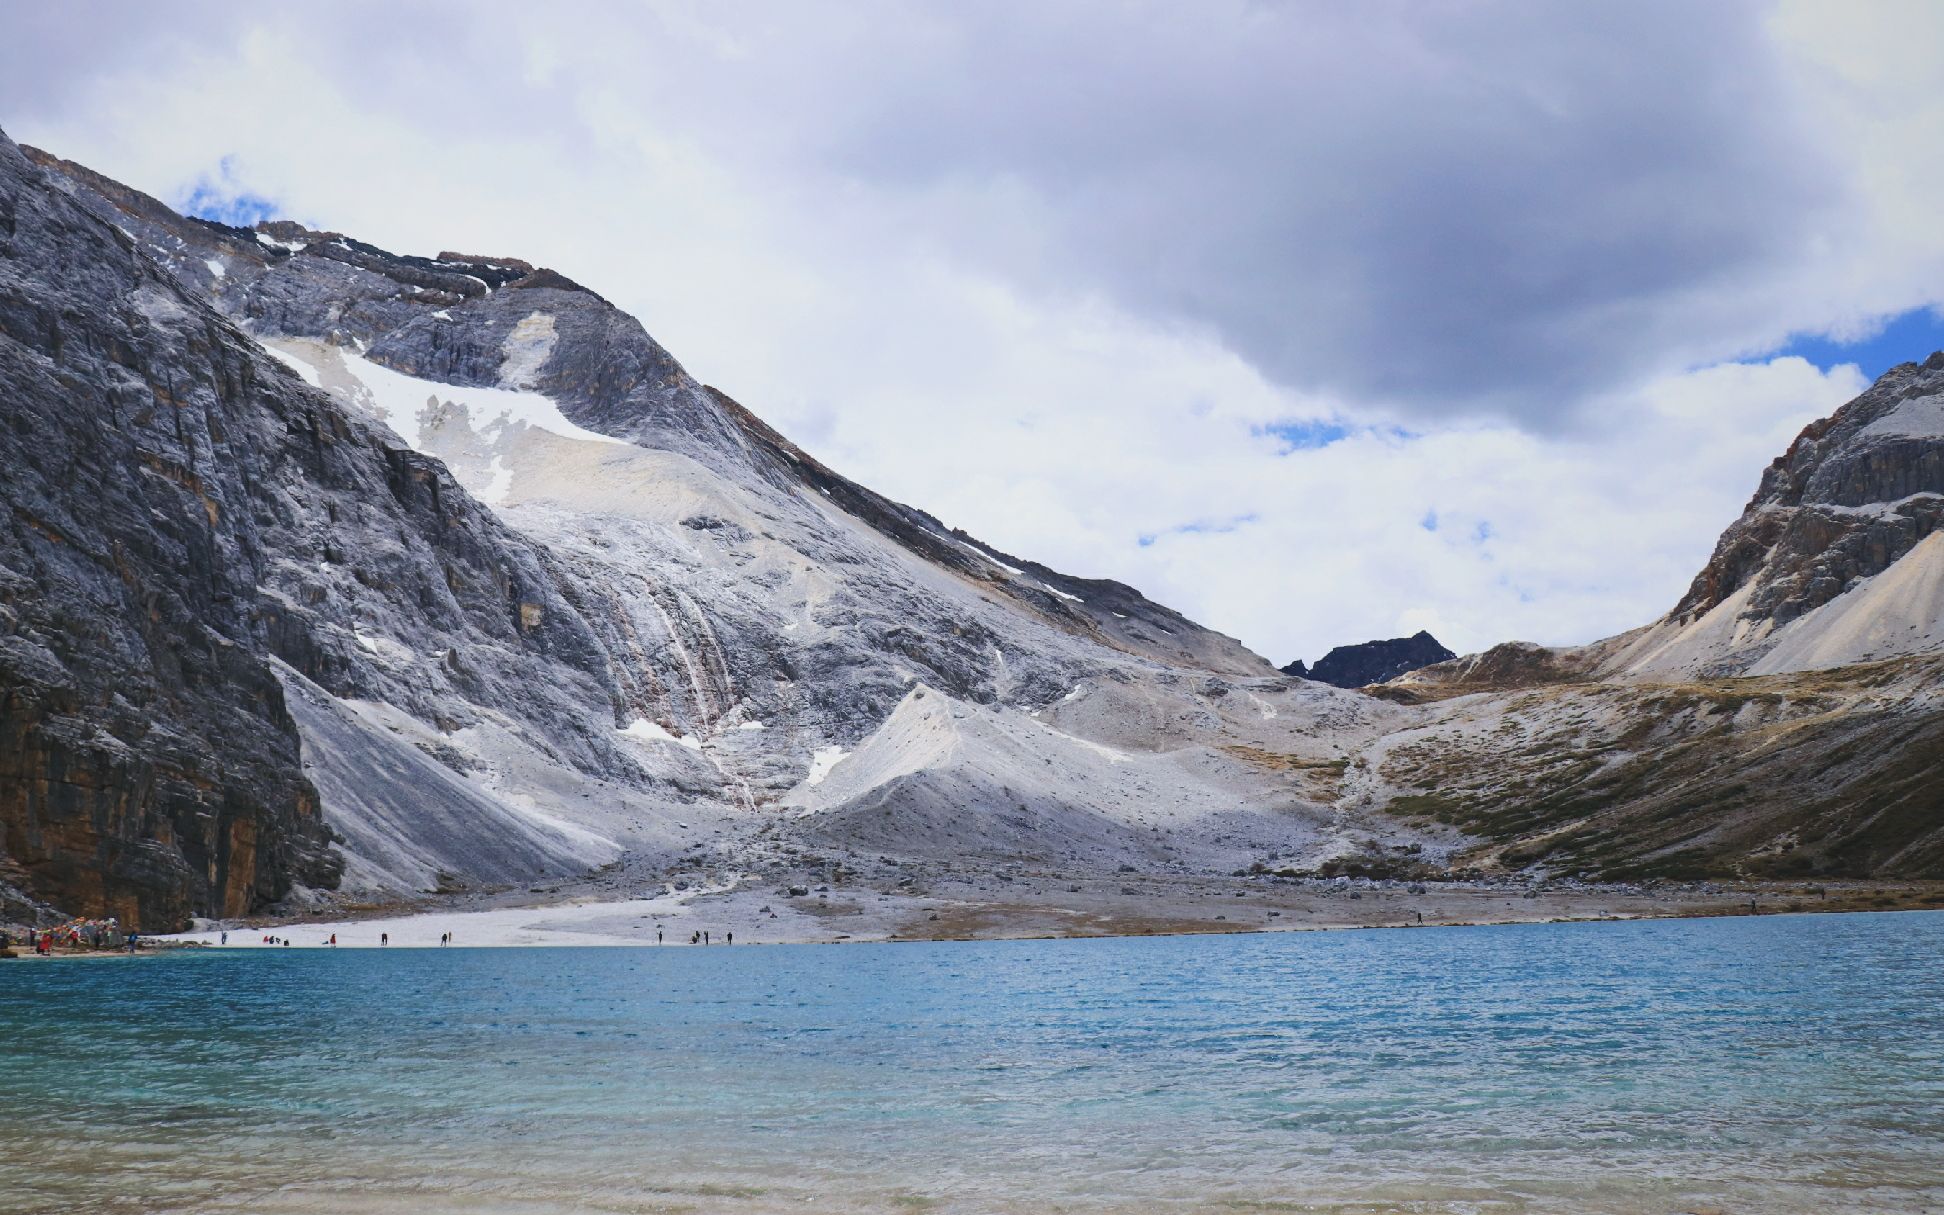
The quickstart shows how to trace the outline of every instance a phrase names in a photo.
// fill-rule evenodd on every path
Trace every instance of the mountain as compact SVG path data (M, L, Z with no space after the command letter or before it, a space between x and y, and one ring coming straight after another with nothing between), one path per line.
M347 236L276 222L248 231L188 218L80 166L4 145L8 467L45 474L6 480L8 625L3 879L33 899L154 928L202 915L507 887L601 872L617 883L707 864L772 869L809 846L919 863L1057 861L1228 872L1261 851L1329 852L1343 829L1323 797L1269 753L1331 763L1395 707L1285 678L1247 649L1112 581L1073 577L1003 552L841 477L685 370L629 317L565 276L506 256L396 256ZM1166 790L1166 832L1149 802Z
M1413 670L1457 657L1425 630L1411 636L1335 647L1313 667L1306 668L1300 659L1280 669L1283 674L1309 679L1343 688L1355 688L1382 683Z
M1621 675L1671 673L1760 675L1826 669L1944 649L1944 465L1944 352L1893 368L1836 413L1809 426L1767 470L1748 509L1725 533L1680 604L1652 627L1609 644L1599 669Z
M1044 901L1126 872L1195 892L1239 873L1944 874L1936 773L1944 759L1935 568L1937 365L1900 368L1791 448L1674 613L1646 629L1585 648L1509 645L1407 671L1363 692L1316 681L1374 682L1434 652L1429 635L1337 650L1301 679L1120 583L1069 575L996 548L844 477L687 371L631 318L587 286L509 255L403 255L282 220L246 230L184 217L135 189L0 138L0 887L0 918L111 913L146 931L266 910L293 913L505 892L610 897L666 884L779 887L838 876L890 906L932 881L998 903L993 883L1029 878Z
M1382 741L1382 775L1366 790L1365 806L1445 822L1481 841L1467 855L1473 862L1618 877L1797 876L1944 877L1944 421L1944 353L1893 368L1836 413L1809 426L1763 474L1758 490L1678 604L1652 625L1582 648L1511 643L1411 672L1386 690L1401 699L1427 701L1427 719L1407 735Z

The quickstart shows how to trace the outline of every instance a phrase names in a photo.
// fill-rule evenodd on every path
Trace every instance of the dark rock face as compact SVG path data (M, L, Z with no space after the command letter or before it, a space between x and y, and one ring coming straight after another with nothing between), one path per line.
M1944 523L1944 351L1923 362L1904 364L1887 371L1871 388L1829 417L1813 423L1769 466L1743 515L1724 532L1708 562L1668 618L1676 623L1694 620L1753 582L1753 591L1739 615L1745 620L1783 625L1836 598L1859 580L1882 572Z
M8 515L0 537L0 830L5 852L34 894L69 910L119 917L132 928L177 927L193 912L238 914L284 894L293 881L328 885L336 872L278 681L254 646L262 496L279 471L252 450L262 369L235 337L105 225L53 191L11 143L0 138L0 493Z
M1335 647L1313 667L1307 667L1299 660L1280 669L1285 674L1346 688L1355 688L1382 683L1414 670L1457 657L1426 631L1422 630L1410 637L1371 641L1359 644Z
M274 663L280 662L337 696L380 700L456 726L454 704L507 704L548 722L551 753L587 771L613 765L613 697L604 654L585 621L557 589L544 554L513 535L459 487L440 462L402 447L273 360L194 290L0 135L0 498L9 524L0 534L0 851L26 893L73 913L114 914L143 931L180 927L192 915L240 915L304 887L332 887L342 868L299 756L299 740ZM360 629L376 622L419 652L448 655L431 675L375 660ZM202 224L215 244L255 257L232 231ZM332 259L313 258L332 273L363 273Z

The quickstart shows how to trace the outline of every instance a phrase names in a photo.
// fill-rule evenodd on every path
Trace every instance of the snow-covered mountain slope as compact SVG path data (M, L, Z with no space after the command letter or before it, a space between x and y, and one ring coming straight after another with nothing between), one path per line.
M1328 786L1279 762L1293 756L1340 764L1344 743L1378 730L1396 707L1284 677L1247 650L1116 583L1072 577L996 550L835 474L726 397L697 383L630 318L565 277L508 258L395 256L343 236L274 223L249 232L193 220L79 167L36 154L42 188L121 230L128 246L261 345L258 405L301 452L328 453L367 429L384 447L385 496L347 496L293 468L283 491L312 505L316 529L264 545L254 589L255 641L283 688L310 781L343 860L342 893L359 898L530 882L605 865L702 862L757 867L788 839L914 859L1073 855L1106 866L1138 855L1224 871L1257 856L1245 839L1290 856L1340 847ZM439 545L456 546L498 585L479 588Z

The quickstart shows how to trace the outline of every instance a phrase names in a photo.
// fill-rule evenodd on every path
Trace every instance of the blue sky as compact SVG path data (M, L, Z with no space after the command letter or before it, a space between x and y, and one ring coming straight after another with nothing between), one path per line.
M225 154L213 171L200 175L191 183L174 191L170 201L184 214L239 227L250 227L267 219L290 218L274 200L254 192L237 180L236 156Z
M1827 338L1796 337L1777 353L1781 356L1799 356L1818 366L1826 368L1846 363L1855 363L1866 378L1873 380L1891 367L1904 362L1921 362L1933 353L1944 349L1944 322L1933 308L1921 307L1908 310L1891 318L1869 336L1845 343Z

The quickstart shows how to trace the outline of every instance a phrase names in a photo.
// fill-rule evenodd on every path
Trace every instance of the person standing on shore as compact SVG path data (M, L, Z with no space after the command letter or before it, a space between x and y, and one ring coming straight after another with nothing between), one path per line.
M381 932L381 937L380 941L381 947L388 946L389 940L388 932Z

